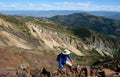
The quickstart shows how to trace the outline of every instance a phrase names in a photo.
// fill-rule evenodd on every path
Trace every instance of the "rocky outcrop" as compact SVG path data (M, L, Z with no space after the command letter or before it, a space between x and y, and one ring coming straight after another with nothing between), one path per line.
M107 56L105 55L113 57L113 55L115 52L116 51L120 50L119 49L119 45L116 41L116 43L109 39L107 39L104 37L98 34L98 35L94 33L90 36L91 37L86 39L86 44L89 50L96 49L94 50L98 51L99 54L103 56Z
M47 48L47 47L53 49L63 47L63 48L67 48L75 53L75 54L80 56L83 55L82 51L76 48L79 47L83 49L82 46L85 44L81 42L83 41L79 41L73 36L69 36L71 35L64 34L54 31L48 30L50 29L46 29L42 27L41 27L38 25L33 24L29 22L30 23L26 23L29 28L32 35L34 37L38 39L40 43L42 43L43 46Z

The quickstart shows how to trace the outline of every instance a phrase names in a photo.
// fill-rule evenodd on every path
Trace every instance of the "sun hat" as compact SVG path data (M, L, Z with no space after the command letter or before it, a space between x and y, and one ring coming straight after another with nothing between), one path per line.
M70 54L70 51L66 49L64 50L63 50L62 54L66 55Z

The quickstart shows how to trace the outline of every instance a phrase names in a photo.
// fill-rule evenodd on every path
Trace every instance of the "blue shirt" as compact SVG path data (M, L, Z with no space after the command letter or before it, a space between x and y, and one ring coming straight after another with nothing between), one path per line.
M63 69L64 64L66 64L67 58L71 61L72 61L72 58L70 54L66 55L64 55L61 53L59 57L58 62L60 69Z

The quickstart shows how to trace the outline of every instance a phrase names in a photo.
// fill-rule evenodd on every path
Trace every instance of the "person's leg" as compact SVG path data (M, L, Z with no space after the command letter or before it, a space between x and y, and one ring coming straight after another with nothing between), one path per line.
M72 71L73 73L72 66L73 64L69 61L66 61L66 65L67 65L71 73Z
M71 67L72 67L72 63L70 61L66 61L66 65L67 65Z

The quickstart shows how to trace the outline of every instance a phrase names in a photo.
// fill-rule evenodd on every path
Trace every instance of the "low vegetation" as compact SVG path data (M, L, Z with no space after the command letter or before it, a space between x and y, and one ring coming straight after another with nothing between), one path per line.
M71 28L76 29L77 27L77 29L82 27L83 28L87 28L103 34L112 35L120 37L120 21L119 20L115 20L109 19L99 16L94 16L87 13L73 13L75 14L60 16L56 16L49 18L52 20L57 22L61 22L61 23L69 25Z

